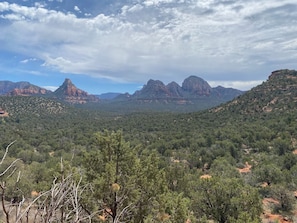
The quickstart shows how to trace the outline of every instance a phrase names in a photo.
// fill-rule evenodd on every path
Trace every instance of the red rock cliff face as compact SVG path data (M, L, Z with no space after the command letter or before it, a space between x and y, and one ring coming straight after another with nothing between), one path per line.
M65 79L65 80L62 86L60 87L63 94L63 95L71 97L71 96L76 97L84 97L88 96L88 93L84 91L79 89L72 83L70 79Z
M78 104L76 103L82 104L88 102L97 102L99 99L96 97L92 95L90 95L86 92L82 90L77 88L71 81L70 79L65 79L64 83L54 92L54 95L58 98L62 99L70 103Z
M178 98L182 98L183 97L183 93L184 93L182 88L175 82L172 82L170 83L166 86L172 97Z
M167 98L170 94L170 93L166 87L161 81L155 80L149 80L145 86L139 91L134 94L137 97L145 99L150 99Z
M208 83L204 80L201 78L195 76L191 76L187 78L186 78L182 84L182 88L183 90L191 93L192 94L196 94L200 96L205 95L207 96L210 95L212 89Z
M65 95L69 96L80 97L84 97L88 96L88 93L82 90L75 88L75 86L68 86L66 90L65 91Z
M51 92L45 89L34 86L29 86L27 87L22 89L18 88L17 88L12 91L8 93L8 95L13 96L23 96L40 95L44 95L49 93Z

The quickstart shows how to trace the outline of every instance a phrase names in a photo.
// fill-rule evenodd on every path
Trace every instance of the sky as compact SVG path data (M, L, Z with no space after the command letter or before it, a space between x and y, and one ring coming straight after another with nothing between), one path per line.
M46 0L42 1L24 0L0 1L0 80L24 81L53 90L62 84L65 78L70 78L75 85L91 94L99 94L109 92L133 93L141 88L149 79L160 80L165 84L174 81L181 85L184 79L192 75L203 78L213 87L217 86L230 87L242 90L248 90L266 80L272 71L280 69L297 69L297 0L291 0Z

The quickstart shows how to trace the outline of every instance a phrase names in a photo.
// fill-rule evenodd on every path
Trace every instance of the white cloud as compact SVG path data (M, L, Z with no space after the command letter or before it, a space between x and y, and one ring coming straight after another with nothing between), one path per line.
M33 61L37 61L37 59L35 58L28 58L30 59L26 59L19 62L25 64L30 62Z
M163 4L176 2L173 0L145 0L143 3L144 5L149 6Z
M135 4L137 5L133 5L131 6L125 5L121 8L122 14L123 16L127 16L127 13L131 13L131 12L133 13L141 11L143 8L144 7L140 4Z
M198 75L206 73L211 80L217 80L244 79L248 87L248 81L259 79L265 79L266 75L274 69L285 68L293 64L293 59L297 57L296 47L297 17L295 11L297 7L295 0L276 1L252 0L224 1L214 0L192 1L170 0L146 0L135 4L122 6L119 14L99 14L93 17L89 14L84 18L78 18L74 14L51 10L39 5L34 7L29 7L0 2L1 18L9 21L8 25L0 25L0 50L19 52L29 57L44 61L43 66L55 69L59 72L85 74L94 77L102 77L119 81L146 82L147 78L159 79L163 81L182 79L192 74ZM230 86L236 83L239 87L242 82L228 82ZM263 72L263 76L259 77L256 70ZM74 12L81 9L77 6L73 6Z
M40 6L41 8L46 7L46 4L43 2L44 3L40 2L36 2L34 3L35 7L39 8Z
M80 8L78 6L74 6L74 10L78 12L81 12Z
M9 7L9 3L7 2L4 2L0 3L0 12L2 12L8 9Z
M213 87L222 86L227 88L231 88L238 89L245 91L246 90L250 90L250 89L263 83L264 80L255 80L251 81L208 81L209 85Z

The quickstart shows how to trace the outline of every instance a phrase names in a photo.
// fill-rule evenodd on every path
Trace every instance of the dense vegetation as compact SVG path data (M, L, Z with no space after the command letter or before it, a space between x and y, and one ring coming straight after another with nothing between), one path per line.
M297 189L297 156L293 153L297 146L297 117L294 101L284 108L284 99L280 100L282 107L276 109L277 103L271 104L269 110L261 109L279 95L273 95L268 99L259 100L259 91L253 91L241 96L236 102L207 111L183 114L148 112L136 112L123 115L119 112L111 113L93 109L73 108L44 99L29 97L1 97L0 106L8 111L10 116L0 118L2 157L8 144L15 141L10 147L8 155L0 166L2 171L15 159L21 159L14 164L17 168L14 174L9 171L2 176L2 196L8 201L20 202L23 196L30 201L32 191L43 192L57 190L59 184L65 190L67 184L74 185L80 196L77 200L81 216L89 216L79 221L85 222L90 218L94 222L206 222L210 220L221 223L228 222L250 223L261 222L261 214L263 210L262 199L274 199L271 209L273 213L280 213L289 219L294 219L293 211L295 207L294 193ZM75 217L66 205L56 206L63 213L70 213L63 220L67 222L74 222ZM47 216L47 222L60 222L54 217L62 219L66 214ZM247 104L243 104L243 100L252 100ZM40 199L46 200L44 195Z

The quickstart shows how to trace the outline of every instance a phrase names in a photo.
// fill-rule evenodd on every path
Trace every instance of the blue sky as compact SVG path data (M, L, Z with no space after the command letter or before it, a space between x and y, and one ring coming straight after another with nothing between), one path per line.
M70 78L76 86L92 94L98 94L106 92L128 92L132 93L142 87L149 79L160 80L166 84L174 80L180 84L188 76L195 75L204 79L214 87L218 85L246 90L265 81L273 70L288 68L297 70L297 0L131 0L46 0L42 1L22 0L0 1L0 80L21 81L28 81L34 84L52 89L61 85L65 78Z

